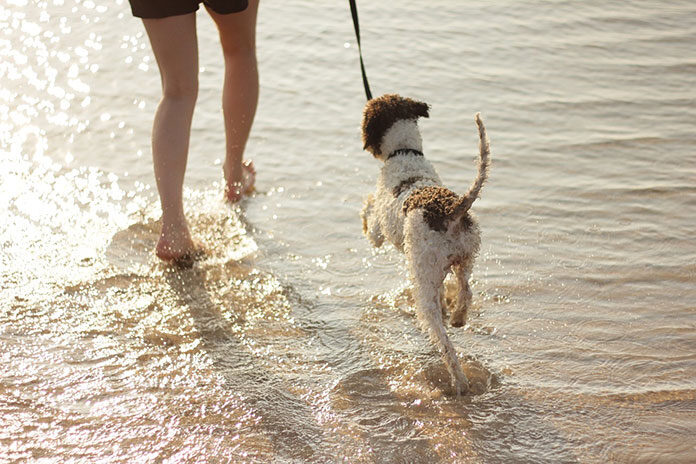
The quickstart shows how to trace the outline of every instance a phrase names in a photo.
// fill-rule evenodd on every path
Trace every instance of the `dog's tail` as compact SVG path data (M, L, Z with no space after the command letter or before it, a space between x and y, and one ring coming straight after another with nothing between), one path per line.
M477 176L466 194L459 198L459 202L449 217L456 220L468 211L471 207L474 201L478 198L482 187L488 176L488 171L490 163L490 150L489 141L486 130L479 113L475 114L475 121L477 125L479 134L479 154L478 171Z

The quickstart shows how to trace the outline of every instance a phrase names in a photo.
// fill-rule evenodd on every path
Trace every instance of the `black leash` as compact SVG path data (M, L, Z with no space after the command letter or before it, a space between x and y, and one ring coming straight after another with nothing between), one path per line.
M366 95L368 101L372 99L372 95L370 89L364 65L361 48L361 43L360 36L358 15L357 8L355 0L349 0L353 21L356 35L360 59L360 64L362 75L363 82Z

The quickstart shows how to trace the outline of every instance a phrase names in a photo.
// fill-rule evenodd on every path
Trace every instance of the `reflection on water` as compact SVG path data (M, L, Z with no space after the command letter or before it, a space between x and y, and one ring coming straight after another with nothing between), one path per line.
M346 5L315 6L308 1L262 6L260 24L262 99L249 150L259 168L259 193L237 208L222 204L219 158L224 143L218 96L221 64L212 22L199 13L201 91L193 132L185 202L193 231L208 253L188 271L169 268L154 257L159 215L148 158L149 128L160 82L140 23L129 17L127 3L85 0L11 1L0 4L0 245L0 462L47 461L124 462L603 462L693 462L696 458L696 355L696 248L693 237L696 202L694 73L689 46L696 38L687 21L696 12L690 2L677 1L657 10L649 1L618 5L596 2L564 2L550 10L544 2L514 1L505 4L437 2L436 8L406 1L398 14L379 3L361 6L366 57L374 86L424 99L434 105L431 120L422 122L426 150L448 186L466 189L477 141L469 117L481 109L490 129L494 163L483 199L474 206L482 224L483 248L474 270L474 300L467 327L448 330L473 387L470 395L452 398L447 372L416 323L403 257L388 247L374 251L361 235L358 214L362 196L372 188L378 166L360 148L357 126L363 101Z

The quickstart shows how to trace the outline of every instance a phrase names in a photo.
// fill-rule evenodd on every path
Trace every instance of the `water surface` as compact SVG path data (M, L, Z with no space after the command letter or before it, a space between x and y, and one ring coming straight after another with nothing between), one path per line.
M696 461L696 151L696 64L693 2L506 1L502 2L402 2L397 10L380 1L359 4L365 58L374 93L398 92L432 104L431 119L422 121L425 150L448 186L463 192L474 175L477 137L472 115L481 110L492 141L493 167L482 197L474 206L483 230L482 250L473 272L474 302L466 328L448 330L475 388L464 399L450 397L446 371L416 324L403 257L390 247L374 251L362 234L358 214L363 197L372 190L380 166L360 147L359 122L364 99L348 5L269 1L262 4L258 23L262 98L247 153L258 166L258 193L236 208L223 204L220 184L224 139L219 97L223 63L212 21L199 11L200 85L186 183L186 206L193 231L211 252L209 258L184 271L163 267L152 254L160 224L149 151L149 132L159 90L159 76L142 26L122 0L11 0L0 5L0 206L4 219L0 224L0 462L407 462L518 463L691 462Z

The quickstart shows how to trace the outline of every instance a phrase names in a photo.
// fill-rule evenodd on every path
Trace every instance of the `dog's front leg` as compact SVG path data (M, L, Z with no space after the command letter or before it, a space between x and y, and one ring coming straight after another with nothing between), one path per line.
M363 232L375 247L380 247L384 242L385 238L382 233L380 225L375 214L373 214L374 204L374 198L371 193L366 200L363 208L360 213L363 227Z

